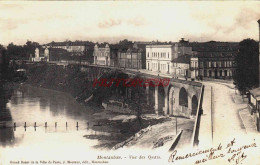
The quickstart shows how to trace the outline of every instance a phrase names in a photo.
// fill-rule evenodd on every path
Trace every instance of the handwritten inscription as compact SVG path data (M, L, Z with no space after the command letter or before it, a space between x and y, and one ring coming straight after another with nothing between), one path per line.
M222 158L226 159L229 163L235 163L236 165L241 163L241 162L247 158L247 156L245 152L246 149L251 148L257 147L256 143L254 142L247 145L237 146L236 147L236 143L235 138L227 144L226 147L222 147L222 144L220 143L217 148L211 148L203 150L200 150L196 152L184 154L185 155L178 155L178 151L176 150L173 151L170 156L168 160L168 162L173 163L178 161L183 160L201 155L203 157L194 161L196 162L193 163L198 164L205 163L205 162L217 159Z

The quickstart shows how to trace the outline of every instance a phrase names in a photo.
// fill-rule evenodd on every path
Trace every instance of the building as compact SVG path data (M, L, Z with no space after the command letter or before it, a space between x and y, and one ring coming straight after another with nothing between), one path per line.
M119 67L123 68L140 69L145 69L145 62L146 64L145 57L145 50L140 48L136 48L132 47L134 48L122 49L121 48L118 52L118 61Z
M51 42L46 45L52 48L59 48L64 49L73 54L74 55L81 55L85 54L90 47L91 47L90 44L87 43L83 41L79 41L71 42L73 41L57 42L53 42L55 41Z
M249 95L250 94L248 98L249 104L248 104L250 108L252 117L253 117L253 121L254 121L257 127L257 129L260 133L260 88L256 88L254 89L249 91Z
M110 44L110 46L107 42L106 44L96 44L94 48L94 54L93 52L94 60L94 64L97 65L109 66L114 67L120 67L118 59L119 51L126 50L127 48L127 47L122 45L116 44Z
M198 63L198 68L194 66L190 68L195 70L195 78L198 74L198 76L202 77L218 79L232 79L234 74L235 69L234 60L238 52L238 43L217 42L211 41L213 42L199 43L191 43L193 51L196 56L197 60L193 59L191 60Z
M94 64L98 65L111 66L111 60L112 58L110 52L110 48L108 44L98 45L97 43L94 48L93 57L94 55Z
M186 78L190 77L190 64L191 56L189 55L183 55L179 57L172 60L173 64L173 68L172 69L173 73L172 73L174 77L177 77Z
M173 67L172 65L172 61L174 58L174 46L171 44L153 44L151 45L147 45L146 48L146 70L153 71L160 73L163 73L172 74L172 71L173 72L171 68Z
M180 42L174 44L175 48L174 51L175 49L174 54L174 58L178 58L179 56L188 55L193 55L194 53L192 49L192 46L190 45L189 41L184 40L184 38L180 38L182 39L178 41Z
M63 59L66 59L69 55L68 51L64 49L60 48L55 48L49 47L51 48L45 48L44 53L44 55L46 58L47 63L49 61L59 61Z
M199 61L198 57L193 55L192 57L191 55L190 62L190 73L191 73L190 77L193 79L198 79L199 77Z
M54 41L45 45L48 47L53 48L57 48L66 50L72 58L70 59L73 60L80 60L76 57L83 57L81 59L83 59L89 62L89 63L93 63L93 56L94 46L95 44L91 42L87 41L79 41L71 42L73 41L58 42L54 42ZM74 59L73 57L74 55Z
M30 59L35 62L44 61L48 61L49 60L48 57L45 56L45 52L44 51L45 49L41 47L37 48L35 50L35 56Z
M69 56L69 54L65 49L59 48L46 47L44 48L36 48L35 51L35 56L30 58L32 59L31 60L35 62L46 61L44 62L55 61L60 61L63 57L63 59L67 57L65 56Z

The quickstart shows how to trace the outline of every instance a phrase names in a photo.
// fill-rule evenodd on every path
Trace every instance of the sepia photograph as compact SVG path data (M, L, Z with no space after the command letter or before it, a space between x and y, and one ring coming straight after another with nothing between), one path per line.
M157 0L153 1L144 0L94 1L36 1L0 1L0 165L133 165L172 165L260 165L260 10L260 1L238 1L181 1L176 0L168 1Z

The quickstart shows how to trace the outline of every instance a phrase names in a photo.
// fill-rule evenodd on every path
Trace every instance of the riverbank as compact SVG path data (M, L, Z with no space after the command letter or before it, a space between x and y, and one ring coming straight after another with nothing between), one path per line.
M83 137L90 139L98 139L100 143L94 147L100 149L111 149L115 145L129 138L142 129L144 129L150 126L169 121L169 118L165 117L159 117L156 115L142 115L141 125L139 119L138 121L135 115L123 115L119 113L113 113L104 109L99 103L97 102L101 100L96 100L88 102L84 101L88 98L93 94L94 90L93 91L92 81L86 78L88 73L89 72L81 72L79 66L70 66L65 68L61 66L42 64L38 64L29 67L28 74L28 78L24 85L29 85L47 90L59 91L71 97L84 107L86 113L90 112L91 116L87 119L91 124L90 129L97 131L106 132L110 134L110 136L102 135L86 135ZM97 93L104 96L110 92L107 88L105 89L100 89ZM112 76L118 76L113 74L112 72Z
M113 113L108 111L104 111L104 112L93 114L93 119L94 117L97 123L97 126L93 128L96 131L105 131L111 133L110 136L98 135L90 135L83 136L90 139L96 139L100 140L100 144L96 146L95 147L95 148L102 149L111 149L117 144L128 139L129 138L133 136L139 131L140 131L140 124L135 115L123 115L119 113ZM172 121L171 120L171 119L167 117L163 116L159 116L151 114L145 114L143 115L142 116L142 129L166 122Z

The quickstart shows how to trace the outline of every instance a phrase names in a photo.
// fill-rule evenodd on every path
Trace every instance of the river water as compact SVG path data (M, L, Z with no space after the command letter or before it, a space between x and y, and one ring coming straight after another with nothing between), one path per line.
M78 155L82 158L82 153L88 152L100 144L100 141L95 139L89 139L83 136L90 135L95 135L110 136L112 133L106 130L116 130L112 128L103 130L102 129L93 129L94 127L98 127L94 117L87 111L85 107L77 103L72 97L60 92L48 90L27 86L20 86L12 92L9 99L5 98L6 93L1 92L0 123L0 161L21 160L44 159L57 159L58 154L62 158ZM47 123L47 127L45 127L45 123ZM71 154L74 152L79 154ZM15 122L16 127L13 126Z

